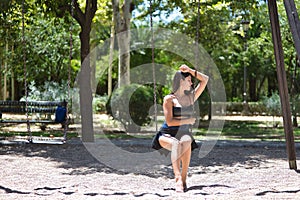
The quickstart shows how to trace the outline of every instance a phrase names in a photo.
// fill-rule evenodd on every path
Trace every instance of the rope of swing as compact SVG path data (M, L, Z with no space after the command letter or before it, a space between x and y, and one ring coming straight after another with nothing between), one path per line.
M199 63L199 47L198 42L199 44L199 40L200 30L199 32L200 26L200 0L197 0L197 14L196 31L196 37L194 43L195 46L194 47L195 53L194 51L195 55L195 67L193 67L197 70ZM192 109L193 107L193 112L195 115L195 108L194 95L193 93L193 98L192 100L193 104ZM191 133L193 132L191 127Z
M28 139L31 143L32 139L32 133L30 127L29 117L28 110L28 91L27 86L28 88L27 79L27 73L26 56L26 47L25 30L25 4L24 0L22 2L22 41L23 51L23 55L24 79L25 98L25 103L26 101L25 107L26 117L27 127L27 131L29 134L29 139Z
M70 86L71 82L70 84L71 78L71 67L72 55L73 51L72 53L73 45L73 22L72 22L74 14L74 0L71 0L71 18L72 16L71 21L71 23L69 31L70 31L70 45L69 58L68 75L68 84L67 82L68 90L68 99L71 100L69 99L71 95L70 94Z
M157 91L156 82L156 76L155 69L154 58L155 60L154 53L155 46L154 42L154 38L153 21L153 4L152 0L150 0L150 18L151 36L151 44L152 56L152 60L153 82L153 86L154 104L154 112L155 128L156 132L158 131L157 114L157 100L156 89Z
M195 61L196 67L194 68L198 67L199 63L198 57L199 51L198 45L199 41L200 33L199 28L200 30L200 0L198 0L197 3L197 17L196 32L195 47Z
M69 30L70 34L69 43L70 47L69 52L69 56L68 73L68 77L67 86L68 90L67 95L67 102L68 104L71 103L71 93L70 89L71 75L72 55L73 51L73 24L72 22L74 14L74 0L71 0L70 8L71 20L71 24ZM66 135L69 123L69 119L68 114L69 113L68 106L66 106L66 120L64 128L64 140L66 140Z

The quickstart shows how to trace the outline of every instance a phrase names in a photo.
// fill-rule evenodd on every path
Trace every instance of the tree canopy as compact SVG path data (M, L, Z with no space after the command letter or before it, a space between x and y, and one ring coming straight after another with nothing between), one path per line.
M153 4L153 18L154 26L178 31L198 40L212 57L219 69L225 85L228 101L241 101L243 97L243 79L244 67L247 66L247 90L249 101L260 101L262 97L270 95L277 90L276 72L268 13L266 1L253 0L244 2L236 1L201 0L199 5L194 1L177 1L155 0ZM24 80L23 64L23 58L25 54L28 73L28 81L34 81L38 85L42 85L44 80L58 82L68 78L70 28L72 25L73 44L72 67L72 82L74 81L83 57L81 49L80 34L84 18L80 17L83 12L75 9L87 10L86 1L75 0L73 18L70 12L71 1L25 0L1 0L0 20L1 24L0 31L1 85L5 75L8 82L12 81L11 77L15 77L15 81L19 86L16 97L21 98L24 89L22 85ZM298 93L300 88L297 84L299 80L299 63L296 58L296 54L283 3L278 1L281 30L283 41L287 74L290 86ZM89 39L90 43L94 46L101 44L110 37L113 12L112 1L111 0L97 1L95 15L91 20L91 29L93 33ZM150 27L150 1L132 0L134 8L130 24L133 29ZM181 58L169 52L155 50L155 60L175 68L182 62ZM132 50L130 64L131 68L141 64L151 62L151 50L147 49L142 52ZM107 77L103 77L99 82L96 92L100 95L106 95ZM113 62L113 84L117 82L117 62ZM249 21L249 27L247 31L243 29L243 21ZM296 5L300 4L299 0L295 0ZM22 19L25 23L22 28Z

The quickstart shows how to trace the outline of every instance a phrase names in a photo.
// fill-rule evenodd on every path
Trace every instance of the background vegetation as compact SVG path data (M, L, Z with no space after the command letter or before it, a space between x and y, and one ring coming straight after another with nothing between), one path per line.
M263 0L240 1L236 0L201 0L199 6L192 0L178 1L156 0L153 6L153 18L154 26L166 28L178 31L198 40L211 56L219 69L225 85L228 102L243 102L243 79L244 67L247 67L247 97L249 102L259 102L268 104L272 115L278 114L278 103L275 95L278 89L276 71L268 12L267 2ZM75 82L76 76L80 68L81 59L80 54L80 26L70 14L70 12L50 12L54 5L58 8L64 5L70 5L71 1L52 1L52 8L47 0L2 0L0 4L0 58L1 62L0 81L0 99L11 99L18 100L25 96L24 80L31 84L29 95L32 99L48 100L65 98L60 91L68 87L66 83L70 75L71 86ZM292 110L297 114L300 86L299 65L282 0L278 2L282 37L285 56L285 63L289 88L291 97ZM111 0L97 1L97 10L93 19L90 40L91 48L104 43L111 35L113 9ZM132 0L132 16L130 26L137 29L150 27L150 1ZM107 70L97 84L97 90L93 91L95 96L100 97L95 101L102 107L93 109L103 112L105 108L103 101L108 101L108 85ZM155 62L167 65L176 68L182 63L182 59L168 52L155 50ZM130 68L151 62L151 49L142 51L131 51ZM117 85L118 61L114 60L112 70L112 78L113 88ZM158 85L158 102L162 101L163 96L168 93L169 89ZM247 31L243 29L243 21L248 21L250 26ZM85 0L76 0L82 8L85 8ZM72 51L70 56L70 41L72 37ZM26 63L26 77L24 70L24 59ZM300 0L295 0L296 5L300 6ZM58 89L51 96L48 92ZM100 68L108 68L105 66L96 66ZM24 19L24 28L22 23Z

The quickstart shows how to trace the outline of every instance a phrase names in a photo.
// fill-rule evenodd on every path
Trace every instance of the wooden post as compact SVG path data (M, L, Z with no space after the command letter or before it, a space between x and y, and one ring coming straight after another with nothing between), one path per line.
M297 54L298 58L300 58L300 22L299 18L295 4L294 0L284 0L284 3L288 19L290 27L290 28L294 42L294 44Z
M273 41L274 51L276 62L277 74L279 89L279 93L281 101L281 105L283 118L286 143L289 165L290 169L297 170L295 148L293 130L291 118L291 113L289 100L288 89L287 85L286 74L284 66L284 61L283 50L282 46L280 29L278 17L278 13L276 0L269 0L268 2L269 14L272 32L272 37Z

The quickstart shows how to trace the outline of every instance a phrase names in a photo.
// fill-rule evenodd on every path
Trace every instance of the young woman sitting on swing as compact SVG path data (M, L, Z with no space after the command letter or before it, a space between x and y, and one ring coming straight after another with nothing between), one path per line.
M176 183L175 188L176 192L183 192L187 190L187 186L186 181L188 169L190 163L191 153L192 150L198 147L191 133L192 126L195 122L196 119L194 115L194 102L197 100L204 90L207 84L209 77L204 74L192 69L186 65L181 65L179 69L174 75L172 93L164 97L163 108L165 120L160 130L153 141L152 147L158 150L165 149L171 152L171 159ZM193 90L192 75L201 82Z

